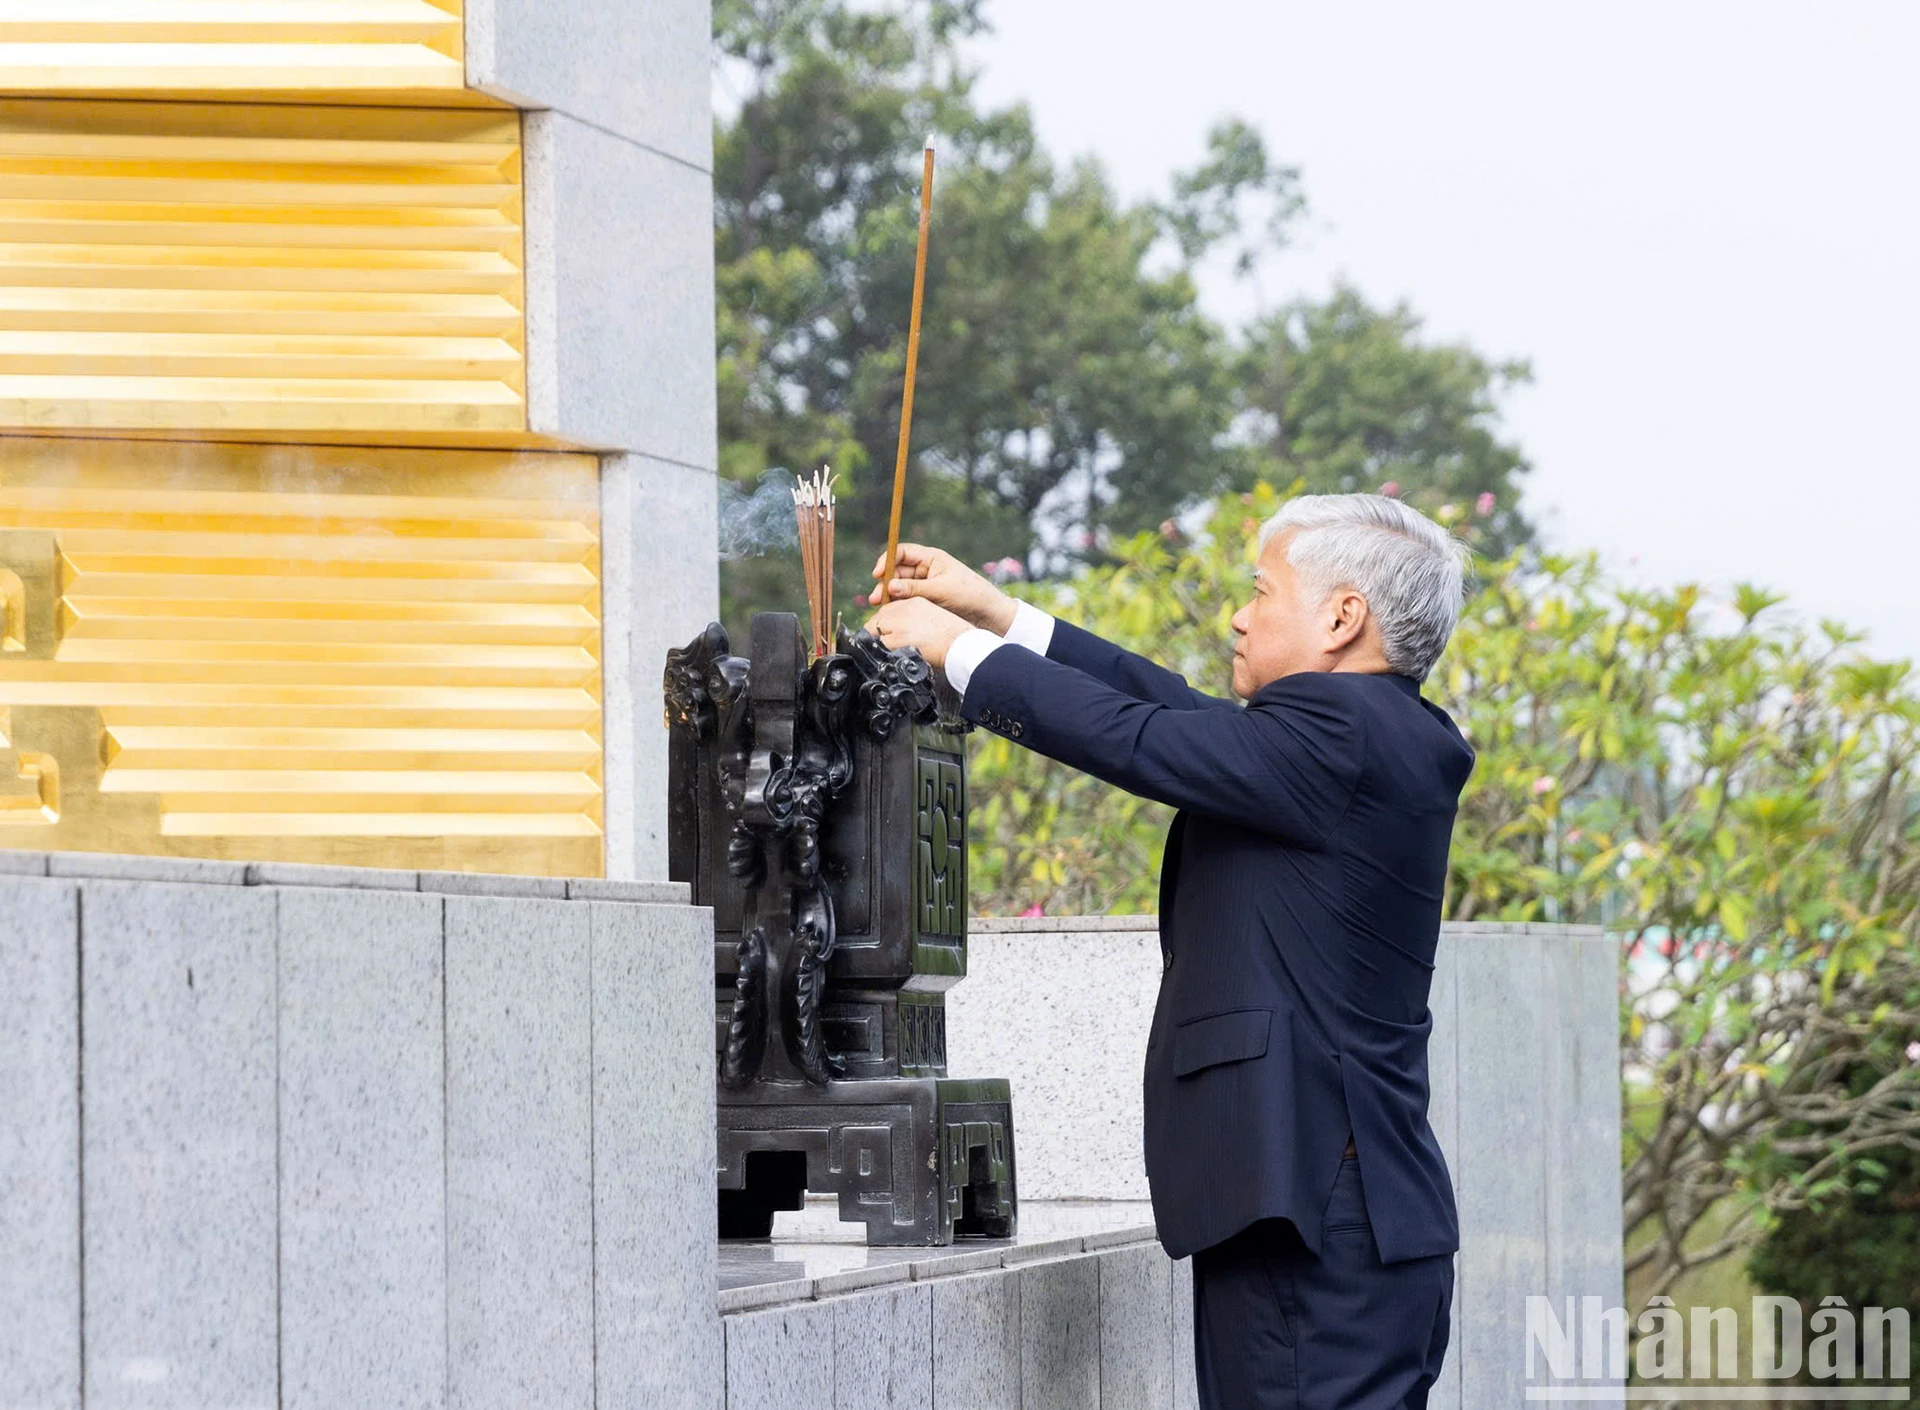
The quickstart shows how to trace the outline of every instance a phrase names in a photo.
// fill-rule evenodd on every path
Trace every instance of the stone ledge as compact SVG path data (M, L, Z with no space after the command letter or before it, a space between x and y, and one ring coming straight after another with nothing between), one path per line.
M691 906L691 887L686 883L663 881L624 881L595 878L555 878L506 874L431 872L276 862L248 862L88 852L0 852L0 875L232 886L325 888L430 893L444 895L611 902L657 906Z
M292 886L417 892L420 888L420 873L413 871L345 866L268 862L246 863L245 884L255 886Z
M1153 914L1101 916L975 917L968 921L969 934L1037 934L1158 932L1158 916ZM1597 940L1607 938L1603 926L1554 922L1445 921L1441 933L1466 937L1484 935L1506 936L1535 935L1582 940Z
M567 899L614 901L643 904L691 904L691 889L687 883L652 881L630 881L590 878L569 878L566 883Z
M247 883L247 864L239 862L98 853L62 853L47 854L47 872L49 876L87 879L225 885L239 886Z
M1153 914L1106 916L976 917L968 921L969 934L1020 933L1043 933L1050 934L1084 932L1113 933L1158 932L1158 916Z
M901 1262L879 1263L813 1278L813 1296L817 1299L910 1281L911 1264Z
M816 1302L900 1284L936 1282L971 1275L1014 1271L1132 1248L1158 1247L1155 1227L1149 1222L1130 1222L1065 1234L1057 1233L1058 1224L1084 1219L1105 1225L1100 1205L1042 1205L1034 1207L1044 1228L1038 1236L1015 1240L959 1243L945 1249L870 1249L846 1242L792 1243L777 1238L771 1244L722 1245L722 1281L753 1273L757 1255L766 1254L766 1278L722 1287L718 1295L719 1312L730 1315L790 1304ZM734 1268L729 1269L729 1249L737 1249Z
M567 898L567 881L563 878L556 878L487 873L421 872L419 878L420 890L445 895L480 896L562 900Z
M781 1283L761 1284L721 1290L718 1295L718 1309L723 1316L778 1305L813 1300L814 1280L801 1279Z

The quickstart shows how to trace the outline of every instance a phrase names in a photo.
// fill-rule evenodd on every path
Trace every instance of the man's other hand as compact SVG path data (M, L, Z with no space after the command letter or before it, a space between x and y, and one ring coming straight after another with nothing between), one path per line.
M877 605L919 598L957 615L968 624L1005 636L1015 616L1015 601L944 550L912 543L901 543L893 579L878 583L871 600ZM873 576L880 580L886 568L884 552L873 568Z
M970 628L970 624L957 615L924 598L887 602L867 624L889 649L916 648L933 668L944 671L948 651L956 640Z

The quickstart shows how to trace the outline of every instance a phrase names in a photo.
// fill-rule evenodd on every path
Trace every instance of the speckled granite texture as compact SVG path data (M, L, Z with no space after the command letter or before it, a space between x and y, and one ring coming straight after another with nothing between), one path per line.
M832 1201L815 1201L797 1215L782 1215L771 1244L726 1244L721 1249L721 1300L727 1331L727 1410L820 1405L845 1410L892 1406L955 1410L1096 1410L1100 1407L1190 1410L1193 1404L1189 1266L1168 1261L1154 1237L1149 1212L1137 1203L1036 1202L1023 1205L1018 1239L964 1243L944 1250L868 1249L835 1221Z
M0 1076L0 1326L10 1330L0 1338L0 1402L68 1408L78 1404L80 1391L80 1137L78 971L78 887L70 883L0 875Z
M711 918L665 883L596 884L531 898L511 879L461 878L68 855L27 859L0 881L0 1274L0 1404L64 1410L87 1407L617 1407L717 1410L722 1379L712 1187Z
M11 1040L0 1054L0 1321L30 1335L0 1340L0 1378L41 1407L105 1406L556 1407L1098 1407L1192 1410L1191 1271L1164 1258L1141 1201L1025 1199L1018 1240L870 1251L827 1201L781 1217L771 1244L714 1246L711 919L666 883L567 884L122 858L9 854L0 870L0 1017ZM1517 1403L1524 1397L1523 1294L1620 1296L1613 950L1597 936L1565 927L1450 927L1434 983L1433 1119L1457 1180L1465 1238L1455 1339L1435 1410ZM974 987L1057 997L956 1009L954 1053L1004 1052L1015 1081L1022 1171L1125 1175L1115 1111L1138 1089L1137 1054L1156 981L1151 922L980 926ZM1079 1075L1050 1086L1022 1074L1049 1061ZM1084 1002L1089 965L1105 979L1104 1003Z

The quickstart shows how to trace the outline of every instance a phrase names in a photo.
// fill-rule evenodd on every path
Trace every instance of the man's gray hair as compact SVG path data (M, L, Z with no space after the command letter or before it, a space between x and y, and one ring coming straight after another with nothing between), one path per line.
M1340 589L1352 589L1364 597L1380 631L1385 656L1391 671L1424 681L1447 644L1463 603L1468 548L1441 526L1399 500L1376 494L1303 495L1290 500L1260 531L1261 550L1277 533L1298 530L1286 553L1308 599L1318 604Z

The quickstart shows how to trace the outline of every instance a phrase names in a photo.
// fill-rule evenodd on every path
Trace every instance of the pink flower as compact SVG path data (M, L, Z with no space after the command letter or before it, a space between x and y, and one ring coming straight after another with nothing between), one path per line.
M1024 567L1021 561L1010 556L999 561L998 568L1007 577L1016 579L1024 577Z
M1568 846L1577 844L1581 839L1583 835L1582 830L1577 828L1572 830L1566 835L1565 841Z
M1484 492L1476 499L1475 510L1477 515L1483 518L1488 517L1493 513L1497 503L1495 495L1491 492Z
M1380 488L1379 493L1387 497L1398 497L1401 492L1401 487L1398 481L1391 480L1384 483Z
M1670 935L1661 939L1658 943L1658 950L1661 957L1670 960L1677 954L1678 944L1675 938Z
M856 594L855 601L856 605L863 607L870 605L869 597L866 593Z
M1535 796L1543 796L1553 790L1556 786L1556 781L1552 775L1543 775L1534 780L1531 787Z
M1020 912L1020 918L1035 918L1045 916L1044 907L1036 903Z
M1905 1051L1909 1063L1920 1064L1920 1040L1908 1043Z

